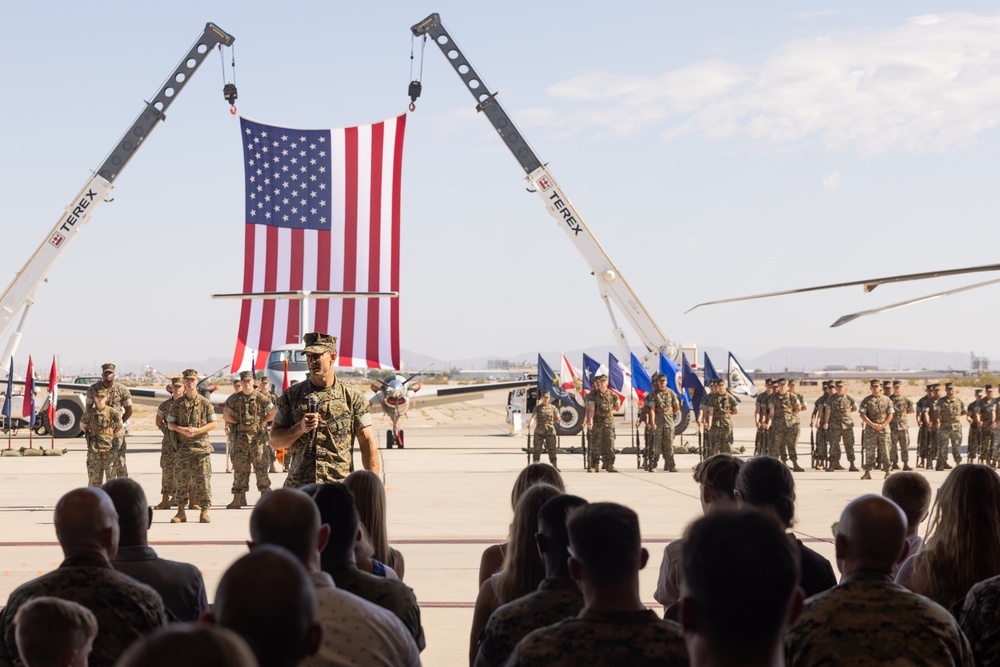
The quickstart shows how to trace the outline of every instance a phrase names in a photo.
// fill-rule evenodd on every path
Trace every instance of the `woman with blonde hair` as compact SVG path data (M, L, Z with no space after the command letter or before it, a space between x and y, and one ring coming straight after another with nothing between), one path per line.
M478 648L479 637L492 613L500 606L536 590L545 576L544 565L538 552L535 536L538 530L538 510L550 499L563 494L563 490L547 483L537 483L527 488L518 500L510 530L510 539L503 564L499 572L491 576L482 584L475 605L470 637L470 665L474 663Z
M385 489L378 475L368 470L361 469L350 473L343 483L354 497L361 525L372 548L371 557L392 569L401 581L404 576L404 557L399 551L389 546Z
M1000 574L1000 477L990 466L979 464L957 465L938 490L922 548L915 554L910 556L897 573L896 582L933 600L957 615L968 592L974 584Z

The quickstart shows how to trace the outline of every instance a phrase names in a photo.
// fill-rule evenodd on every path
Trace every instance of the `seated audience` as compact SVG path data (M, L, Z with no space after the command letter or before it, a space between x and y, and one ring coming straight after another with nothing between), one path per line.
M194 565L159 558L154 550L148 546L147 533L152 524L153 509L149 507L142 488L135 480L123 477L107 481L101 488L110 496L117 512L120 531L119 549L111 565L117 570L154 588L162 597L167 610L176 620L191 622L196 621L208 606L205 585L200 571Z
M268 545L260 545L233 563L223 575L218 586L212 610L203 615L203 622L231 630L241 637L252 650L260 667L293 667L305 663L307 657L315 655L323 638L323 630L317 622L317 595L309 576L302 564L285 549Z
M924 543L919 551L908 559L898 571L896 581L913 591L931 598L957 616L967 594L974 584L1000 574L1000 531L997 527L1000 520L1000 477L991 467L981 464L963 464L955 467L940 487L932 511Z
M837 560L842 564L842 584L806 600L803 612L786 636L788 664L792 667L807 667L833 664L860 667L900 664L906 665L969 666L973 665L971 648L953 616L940 605L893 582L891 576L892 568L907 556L907 516L893 501L878 495L865 495L849 503L841 515L836 543Z
M737 665L744 667L780 667L783 663L783 632L801 609L803 593L798 583L800 576L800 551L773 514L751 509L714 511L690 525L684 536L682 591L678 606L681 625L692 666Z
M352 493L360 520L371 543L374 551L373 557L393 569L401 581L404 577L405 567L403 556L399 551L389 546L387 522L387 504L384 486L378 475L368 470L361 469L353 472L342 482Z
M968 593L959 616L959 624L971 645L976 664L982 667L1000 667L1000 575L975 584Z
M531 486L540 482L550 484L565 493L565 486L559 471L552 465L541 463L532 463L520 471L512 488L511 499L512 510L516 508L517 502L525 490ZM482 554L477 585L481 587L484 582L500 570L505 558L508 542L487 547Z
M65 557L57 569L19 586L10 595L6 606L0 614L0 664L18 664L14 632L14 620L20 607L34 597L49 596L77 602L91 611L97 619L99 628L90 657L91 667L111 667L127 646L135 640L164 625L168 620L161 596L154 590L113 569L110 562L117 552L119 535L117 515L111 500L100 488L88 487L69 491L57 502L54 514L55 532Z
M704 514L714 510L736 508L735 489L736 479L744 462L730 454L723 453L714 455L700 462L694 470L694 479L699 485L701 507ZM657 585L653 598L667 609L676 603L679 598L679 593L683 540L679 539L668 543L664 549ZM672 620L676 620L676 613L667 613Z
M531 631L579 614L583 606L583 596L568 571L568 536L566 530L566 518L570 510L588 504L584 499L570 495L558 495L543 504L538 513L537 547L544 563L545 577L536 591L501 606L491 615L482 635L474 665L478 667L501 667L517 643Z
M492 613L501 605L519 598L537 589L545 574L544 567L535 542L538 512L544 503L562 493L560 489L545 483L537 483L526 490L519 499L511 526L509 547L500 572L492 576L484 582L476 599L470 635L469 664L473 664L477 652L480 635Z
M321 523L329 527L329 536L320 557L320 568L332 577L337 588L352 593L393 613L401 620L415 640L418 650L424 650L425 642L419 608L413 591L405 584L400 581L370 574L359 569L354 556L354 547L360 536L361 530L352 495L343 485L319 484L309 484L301 490L311 496L319 511Z
M136 642L128 649L115 667L195 667L258 667L257 659L247 643L236 633L219 626L185 623L175 623Z
M258 501L250 519L251 551L262 545L278 546L291 552L306 569L313 584L318 605L316 617L322 628L322 641L315 656L302 662L303 666L352 665L411 667L420 664L419 652L411 634L396 615L351 593L338 589L330 575L320 569L320 554L329 537L331 527L321 523L319 512L312 498L299 490L281 489L267 494ZM339 488L341 493L349 495L349 491L340 485L331 485Z
M931 488L926 478L921 473L904 471L895 474L885 479L882 489L882 495L896 503L903 511L907 518L907 534L908 554L915 554L919 549L922 543L922 539L919 535L919 526L928 516L932 495ZM894 577L898 571L900 564L896 564L892 573Z
M688 656L677 624L659 619L654 611L645 608L639 594L639 572L647 563L648 553L641 545L638 516L631 509L612 503L595 503L574 509L567 519L570 557L568 563L570 575L577 583L583 595L585 606L579 615L534 631L517 644L507 663L508 667L539 665L555 667L614 667L630 665L688 666Z
M21 662L26 667L86 667L98 630L97 619L89 610L77 603L53 597L42 597L32 598L18 610L14 619L16 645Z
M401 579L396 571L390 566L375 557L375 549L371 541L363 524L359 524L360 536L356 543L354 554L356 564L358 568L365 572L373 575L398 581Z
M787 466L779 460L771 457L755 457L744 464L737 478L735 494L741 508L750 507L770 512L775 515L788 532L794 522L795 498L794 479ZM799 583L808 597L833 587L838 583L832 567L827 559L807 547L799 540L793 536L800 552L801 576Z

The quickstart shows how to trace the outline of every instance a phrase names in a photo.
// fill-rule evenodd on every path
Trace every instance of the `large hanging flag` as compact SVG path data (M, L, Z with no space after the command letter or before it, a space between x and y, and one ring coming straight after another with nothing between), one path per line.
M244 293L313 291L394 292L399 291L400 203L403 140L406 114L379 123L341 129L305 130L268 126L241 117L245 178L245 216ZM309 299L309 321L312 329L338 336L338 366L399 369L399 298ZM232 372L241 368L250 348L257 350L256 367L262 369L273 347L298 342L301 301L289 299L243 299Z
M711 380L719 379L719 375L706 352L704 355L704 368L703 372L706 383Z
M682 380L685 398L689 398L691 406L697 420L700 416L700 406L706 394L706 392L703 384L694 371L690 363L684 354L682 354Z
M630 381L624 365L613 356L609 351L608 380L609 389L618 396L621 403L624 404L626 396L630 395L632 390Z
M602 367L602 365L596 360L584 353L583 356L582 394L585 396L591 389L594 376L607 373L607 369Z
M668 358L661 352L660 355L660 365L659 372L664 374L667 378L668 386L678 397L686 409L690 410L692 406L689 398L682 388L683 380L680 369L673 361Z
M561 357L559 380L560 388L570 396L577 394L576 375L573 368L564 354Z
M752 379L739 363L735 357L730 351L729 355L728 372L730 390L734 393L740 393L752 397L757 397L757 391Z
M35 394L33 363L32 358L29 354L29 359L26 374L22 412L23 418L29 421L29 427L34 427L35 423L35 409L34 392Z
M51 364L48 386L48 402L47 413L50 433L54 433L54 420L56 408L58 401L58 375L55 355L53 355L52 366Z
M7 429L11 429L12 413L13 379L14 366L13 363L13 356L10 360L5 398L2 412L5 418L4 424Z
M642 408L645 394L653 390L652 380L648 373L634 354L631 354L631 366L632 384L638 399L638 406Z

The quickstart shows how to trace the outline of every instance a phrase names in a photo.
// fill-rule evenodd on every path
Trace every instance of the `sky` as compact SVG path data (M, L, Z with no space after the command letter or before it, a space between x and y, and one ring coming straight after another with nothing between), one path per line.
M267 123L308 129L379 122L406 109L408 81L422 70L423 94L407 122L402 194L401 347L436 358L515 357L536 350L613 346L610 321L586 263L523 180L523 173L435 44L412 43L409 27L435 11L548 168L665 335L677 342L720 347L749 358L782 346L871 347L969 352L1000 358L992 313L1000 285L829 328L838 316L996 277L988 274L881 287L868 295L854 288L684 311L702 301L841 281L996 262L1000 150L1000 16L993 3L869 2L652 3L554 2L506 13L481 3L389 1L375 3L287 2L177 0L168 6L111 0L100 5L66 2L15 3L0 24L0 59L8 65L0 98L0 177L7 190L0 225L2 278L11 280L209 20L234 35L239 113ZM239 291L242 281L244 198L239 122L222 97L223 65L211 54L115 184L115 190L56 262L28 318L15 367L56 354L68 371L92 370L105 361L231 357L238 326L239 302L211 300L211 293Z

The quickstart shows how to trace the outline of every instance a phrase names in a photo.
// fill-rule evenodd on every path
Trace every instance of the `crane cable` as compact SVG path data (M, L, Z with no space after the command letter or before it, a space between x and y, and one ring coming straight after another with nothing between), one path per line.
M221 43L217 46L220 54L220 61L222 69L222 77L224 82L223 91L224 98L230 103L230 112L233 116L237 114L237 110L235 103L238 96L237 93L235 67L235 46L231 44L231 61L230 65L232 73L232 82L227 82L225 58L223 52L223 46Z
M409 108L411 112L415 111L415 101L420 96L422 89L422 82L421 84L423 70L424 56L427 38L426 34L422 36L421 51L421 55L418 78L413 79L414 57L414 43L415 35L411 35L410 72L410 80L408 91L411 101Z

